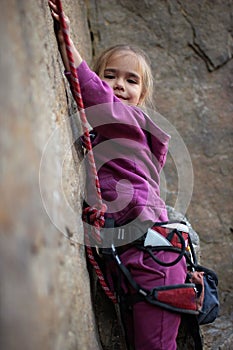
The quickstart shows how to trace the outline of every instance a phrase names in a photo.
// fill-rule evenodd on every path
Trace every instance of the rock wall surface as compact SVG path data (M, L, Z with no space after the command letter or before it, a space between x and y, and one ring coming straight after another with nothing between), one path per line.
M0 215L1 224L0 247L0 296L1 300L0 315L0 348L6 350L38 350L99 349L90 297L89 276L87 272L84 248L79 242L83 232L80 220L80 197L84 190L84 174L81 168L78 154L74 157L70 146L74 133L80 134L80 126L77 117L68 118L72 113L72 105L68 87L63 76L63 69L57 49L50 12L46 1L20 0L3 0L1 4L0 18L1 36L0 70L1 80L0 94L1 118L0 138L1 148L1 179L0 190L1 194ZM64 6L76 29L75 39L80 43L82 54L91 58L90 37L86 20L85 4L81 1L64 1Z

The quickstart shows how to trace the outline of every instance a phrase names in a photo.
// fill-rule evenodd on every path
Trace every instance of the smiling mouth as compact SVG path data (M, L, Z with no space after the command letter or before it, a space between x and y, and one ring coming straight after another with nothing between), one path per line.
M115 95L116 97L123 100L127 100L128 99L120 95L116 94Z

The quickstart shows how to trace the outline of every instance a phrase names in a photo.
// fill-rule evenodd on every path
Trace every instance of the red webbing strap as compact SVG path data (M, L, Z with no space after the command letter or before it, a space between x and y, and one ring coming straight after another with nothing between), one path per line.
M84 141L87 151L88 160L91 168L91 172L92 180L96 189L97 199L96 208L90 208L94 214L94 220L92 228L94 232L92 232L97 242L101 243L100 229L104 224L104 214L106 210L106 206L103 204L101 195L100 186L93 153L92 148L91 140L90 140L88 124L85 112L79 83L76 68L74 62L68 31L62 8L62 4L60 0L56 0L57 10L58 8L60 22L66 47L66 50L69 62L71 75L71 82L73 95L78 108L82 126L84 137ZM102 273L97 263L94 258L93 254L92 249L89 243L88 233L88 229L87 225L84 225L84 231L86 243L87 243L86 248L88 257L91 263L95 270L101 285L106 294L112 301L116 303L116 298L107 285L105 281Z
M196 293L194 288L194 284L189 286L184 284L185 285L177 285L179 286L174 285L173 288L169 289L158 290L156 294L156 297L158 301L165 303L174 307L189 311L192 311L198 313L197 306L197 300Z

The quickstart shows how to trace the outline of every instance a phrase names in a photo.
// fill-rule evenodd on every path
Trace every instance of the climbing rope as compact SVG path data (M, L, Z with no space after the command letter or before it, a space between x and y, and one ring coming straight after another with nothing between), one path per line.
M87 155L89 164L91 168L91 172L92 180L96 189L97 199L96 207L89 207L84 210L83 218L84 217L89 214L91 214L93 225L91 227L93 236L98 243L101 243L100 229L104 226L104 214L106 210L106 205L102 201L100 186L93 153L89 132L88 124L83 103L80 86L71 48L71 45L67 26L62 8L62 4L60 0L56 0L56 4L58 9L61 28L62 30L66 48L67 55L70 67L71 77L71 82L73 94L76 103L78 108L82 126L85 146L87 150ZM88 233L88 228L86 223L84 226L84 231L86 242L86 247L87 255L91 264L94 268L97 276L102 287L107 296L115 303L117 302L115 295L111 291L107 285L101 270L93 255L92 247L90 245Z

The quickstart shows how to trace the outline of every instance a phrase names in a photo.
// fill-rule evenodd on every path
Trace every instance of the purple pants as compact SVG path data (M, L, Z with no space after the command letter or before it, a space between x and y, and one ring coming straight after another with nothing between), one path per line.
M133 306L131 314L123 315L125 320L126 334L129 342L135 350L176 350L176 339L180 322L180 314L174 313L153 305L146 302L138 302ZM169 267L165 267L158 264L146 253L141 251L134 247L126 251L120 256L123 263L130 271L132 276L138 284L147 289L151 289L157 286L160 286L184 283L186 278L186 263L184 257L180 262L173 266ZM167 262L173 261L177 257L177 253L160 251L155 255L161 260ZM122 279L121 286L126 294L133 292L127 281ZM110 277L113 272L114 275L113 269L109 266Z

